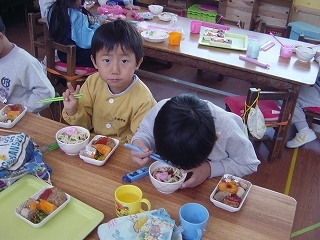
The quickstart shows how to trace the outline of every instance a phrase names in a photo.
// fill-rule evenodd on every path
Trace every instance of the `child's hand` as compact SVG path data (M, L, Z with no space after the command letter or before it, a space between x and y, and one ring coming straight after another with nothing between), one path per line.
M80 90L80 85L77 85L76 89L75 90L70 82L67 83L68 89L64 92L63 93L64 101L63 101L66 112L69 116L73 116L76 112L77 111L78 99L73 96L74 94L78 94Z
M127 4L129 5L125 5L125 8L129 10L140 10L140 7L138 6L136 6L132 4Z
M152 150L148 150L150 149L145 145L143 141L139 140L135 140L132 144L135 146L136 146L143 150L143 152L139 152L132 150L131 151L131 155L132 161L140 165L141 166L143 166L149 163L150 162L150 158L149 157L153 152Z
M191 172L192 174L192 176L186 181L182 184L181 189L195 187L199 185L203 182L208 178L209 178L211 173L211 169L210 165L206 160L203 164L196 168L195 168L188 170L184 170L184 172Z

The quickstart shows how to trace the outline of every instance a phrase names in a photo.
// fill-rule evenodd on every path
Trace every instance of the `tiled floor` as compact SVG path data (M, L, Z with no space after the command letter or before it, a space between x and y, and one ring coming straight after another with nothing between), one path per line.
M319 239L320 233L320 216L319 212L320 206L320 140L318 139L298 149L283 149L282 158L277 160L275 163L269 164L266 159L267 155L267 151L264 145L256 146L256 151L261 163L257 172L244 178L255 184L293 197L298 201L295 219L292 231L293 233L292 239L303 240L309 240ZM249 85L245 82L235 79L227 78L220 82L217 79L217 74L204 71L202 74L198 74L196 69L188 68L176 65L169 69L162 64L146 60L140 69L146 69L152 72L159 73L175 78L187 80L191 82L196 82L220 90L227 90L235 94L246 94ZM185 92L191 92L197 94L202 98L209 99L217 105L224 108L223 98L220 94L204 93L198 92L172 83L164 82L160 79L151 79L141 76L141 78L147 85L153 93L157 100L170 97ZM22 21L7 27L7 35L10 40L30 52L30 46L28 36L28 30ZM50 117L50 113L46 112L44 116Z

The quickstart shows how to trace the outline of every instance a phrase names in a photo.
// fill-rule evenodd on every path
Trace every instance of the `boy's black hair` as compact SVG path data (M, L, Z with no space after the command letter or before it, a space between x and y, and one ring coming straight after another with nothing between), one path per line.
M1 15L0 18L0 32L5 35L5 29L6 31L5 26L2 20Z
M212 150L217 139L213 117L209 108L206 102L201 100L195 96L190 94L182 94L167 101L162 107L155 118L154 129L153 128L156 149L160 156L169 161L174 165L178 167L186 170L200 166L205 161Z
M91 52L94 60L96 60L96 53L104 48L108 51L112 51L115 47L120 46L123 50L127 50L131 51L135 54L136 62L137 63L143 58L144 52L142 37L136 28L132 23L121 20L112 21L101 25L95 32L92 39L91 48Z

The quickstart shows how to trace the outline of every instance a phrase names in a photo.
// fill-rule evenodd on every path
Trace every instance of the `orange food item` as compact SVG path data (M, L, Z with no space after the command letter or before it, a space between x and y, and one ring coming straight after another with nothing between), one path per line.
M111 147L103 144L94 144L94 148L100 153L103 155L108 155L106 154L110 153L111 149Z
M236 194L238 190L238 187L237 187L235 182L233 181L229 181L231 182L222 182L218 185L218 189L221 191L225 191L230 193L232 194Z
M57 208L58 207L53 204L45 200L41 199L40 198L38 205L38 209L42 210L42 211L48 215L53 212L53 211L57 209Z
M17 119L17 116L22 112L18 111L14 111L10 110L7 112L7 116L8 120L9 120L13 121L16 117Z

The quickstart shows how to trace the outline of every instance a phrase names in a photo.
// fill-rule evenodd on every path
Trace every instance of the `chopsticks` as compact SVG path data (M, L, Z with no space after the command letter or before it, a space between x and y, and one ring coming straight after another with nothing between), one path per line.
M171 166L173 165L167 162L162 159L161 158L158 154L152 153L149 157L153 159L154 160L161 162L170 166ZM125 147L132 150L139 152L142 152L142 148L141 150L140 148L130 144L126 143L125 142L124 147Z
M64 97L60 96L62 97L57 97L44 99L37 102L38 103L46 103L50 102L63 101L64 99ZM75 94L73 95L75 98L79 98L78 99L82 97L84 95L82 94Z
M43 153L48 151L52 151L60 147L59 146L57 143L58 142L54 142L52 143L51 143L40 148Z

